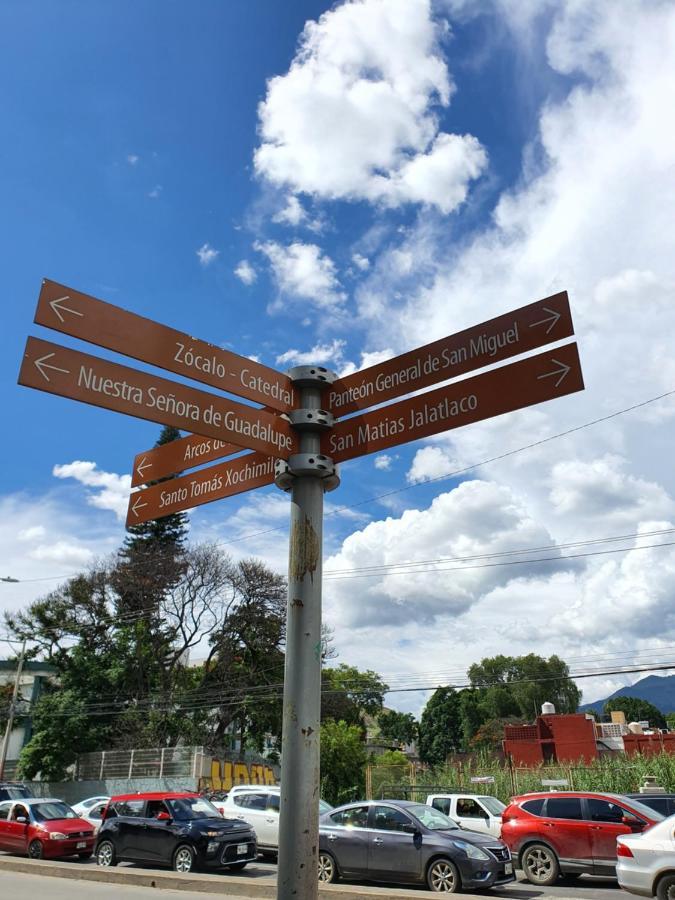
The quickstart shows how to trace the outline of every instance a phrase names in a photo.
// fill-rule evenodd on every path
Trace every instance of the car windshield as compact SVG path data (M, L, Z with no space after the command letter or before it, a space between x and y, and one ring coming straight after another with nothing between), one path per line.
M630 805L630 810L634 811L639 816L641 816L653 821L661 821L666 818L663 814L652 808L647 806L639 801L634 799L629 799L627 805ZM615 800L621 803L626 803L626 798L618 795L609 795Z
M211 802L202 797L185 797L181 798L168 799L166 802L171 811L173 818L179 821L195 820L205 818L213 818L222 819L222 817L216 808Z
M503 812L506 808L505 804L496 798L491 796L481 796L480 801L491 814L495 816L501 816Z
M322 815L332 810L334 808L324 800L320 799L319 802L319 814Z
M420 804L410 806L406 806L405 811L415 816L423 825L432 830L457 830L458 826L455 822L443 813L432 807Z
M31 805L31 810L36 821L48 821L66 819L76 819L78 817L74 810L62 801L48 801Z

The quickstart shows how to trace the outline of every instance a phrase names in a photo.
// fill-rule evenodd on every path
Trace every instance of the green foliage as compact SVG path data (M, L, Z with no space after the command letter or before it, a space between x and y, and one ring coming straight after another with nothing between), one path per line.
M321 726L321 796L331 804L335 805L364 796L365 778L366 752L360 726L342 721L327 720Z
M344 721L349 724L362 726L364 715L376 716L382 711L384 696L387 686L378 674L371 670L363 672L352 666L342 664L335 668L325 668L322 673L321 720Z
M569 676L569 669L565 662L553 654L548 660L534 654L518 657L499 656L483 659L480 664L474 664L468 670L471 686L481 691L481 704L487 719L514 715L530 719L539 714L543 702L549 701L554 704L558 713L573 713L577 711L581 697L581 693Z
M392 710L385 710L379 714L377 719L380 735L384 740L399 744L411 744L417 739L418 731L418 723L412 714L408 713L403 713Z
M665 719L668 727L670 731L675 731L675 712L671 712L666 715Z
M459 694L452 687L439 687L430 698L422 714L419 726L419 754L422 761L434 767L444 764L449 754L460 749L462 741L461 703Z
M516 717L510 716L487 719L477 730L470 741L470 748L473 750L478 748L494 752L499 752L502 748L502 743L504 736L504 729L505 725L522 723L522 720Z
M614 711L623 711L628 722L647 720L652 727L663 729L668 727L667 719L658 708L648 701L639 698L627 696L622 696L607 701L602 711L607 715Z

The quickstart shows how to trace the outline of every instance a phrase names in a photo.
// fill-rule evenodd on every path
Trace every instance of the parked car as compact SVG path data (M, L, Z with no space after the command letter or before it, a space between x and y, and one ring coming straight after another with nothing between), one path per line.
M276 785L237 785L232 788L224 801L213 803L223 816L237 816L250 824L257 834L258 848L262 853L278 853L279 836L280 787ZM331 810L331 805L319 799L319 816Z
M107 795L99 795L79 801L78 803L72 804L72 807L78 815L83 816L92 808L102 803L107 804L111 797Z
M507 806L497 798L492 796L467 793L442 793L428 795L425 803L442 812L463 828L489 834L499 838L502 824L502 813Z
M501 835L528 881L539 886L552 885L560 875L575 876L582 874L614 875L616 864L616 842L619 835L641 832L663 819L662 815L638 801L614 794L583 792L541 792L515 797L503 813Z
M32 794L24 784L16 782L8 782L2 781L0 784L0 801L27 798L32 797Z
M196 793L184 792L152 792L114 796L109 801L97 839L95 852L98 865L107 867L116 865L119 861L126 860L172 866L176 872L187 873L196 867L223 868L233 871L242 869L257 856L256 835L249 825L240 819L223 819L218 811L208 800Z
M667 817L675 814L675 794L663 792L664 793L638 793L625 795L627 798L636 800Z
M94 844L94 831L90 824L78 817L72 808L59 799L25 798L20 800L8 800L0 802L0 850L23 854L35 859L75 856L86 859L91 856Z
M515 880L510 852L505 844L492 836L462 829L443 813L425 804L399 800L379 800L348 804L335 809L321 816L319 843L319 880L324 883L336 881L339 877L399 883L425 883L432 892L450 893L463 889L479 890L503 885Z
M643 834L625 835L617 838L617 854L618 858L616 872L620 887L629 892L647 897L656 897L660 900L671 900L675 895L675 818L670 818L655 825Z
M106 798L95 803L84 811L79 813L82 819L88 822L93 827L95 835L99 831L104 819L104 814L110 798Z

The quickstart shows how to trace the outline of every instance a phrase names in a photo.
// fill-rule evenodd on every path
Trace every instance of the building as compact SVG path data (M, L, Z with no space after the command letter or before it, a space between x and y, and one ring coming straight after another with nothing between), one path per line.
M10 774L22 749L32 736L32 723L30 712L44 690L47 681L54 677L56 673L55 667L47 663L36 661L25 661L21 673L14 727L10 736L7 758L6 774ZM16 676L17 660L0 660L0 688L9 701ZM3 730L0 739L5 735Z

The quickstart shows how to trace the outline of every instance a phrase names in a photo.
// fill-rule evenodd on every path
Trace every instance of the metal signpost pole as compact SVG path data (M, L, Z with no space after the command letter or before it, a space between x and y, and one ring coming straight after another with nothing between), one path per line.
M331 459L321 455L320 442L321 432L332 427L332 416L320 409L322 389L332 383L334 375L318 367L297 367L288 374L300 391L301 409L289 413L289 418L300 436L300 452L277 464L276 485L291 493L288 590L283 717L279 846L277 900L315 900L318 896L318 846L321 667L321 606L323 493L337 486L338 480Z
M4 738L0 752L0 780L4 775L4 770L6 762L13 725L17 700L19 692L20 682L25 656L27 642L24 638L20 655L17 662L17 667L12 698L9 709L9 713Z

